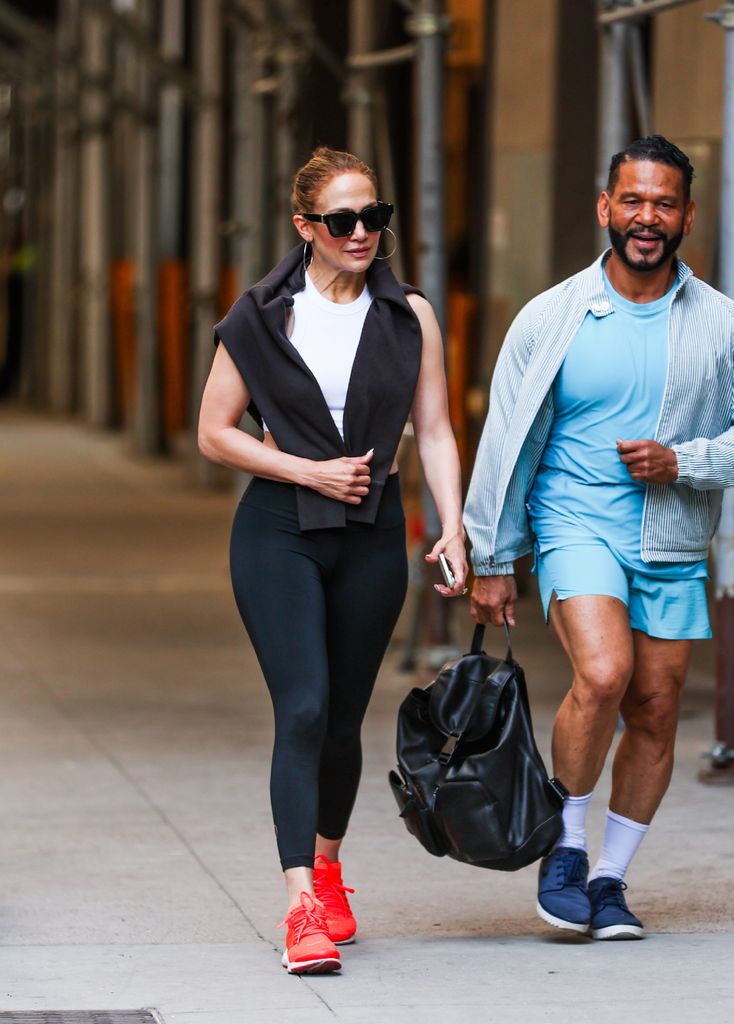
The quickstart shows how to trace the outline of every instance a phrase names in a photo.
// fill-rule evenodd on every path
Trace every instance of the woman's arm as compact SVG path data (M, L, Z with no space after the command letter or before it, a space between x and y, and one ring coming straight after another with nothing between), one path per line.
M456 596L463 593L467 572L467 565L462 522L461 474L457 447L449 417L443 350L439 326L431 306L423 297L414 294L407 297L421 325L423 340L421 367L412 409L412 418L418 454L428 486L437 508L442 525L442 535L429 553L425 556L427 561L436 563L441 552L445 555L453 571L456 583L452 589L436 584L436 588L443 596Z
M325 495L350 504L359 504L369 489L371 452L359 457L319 461L307 459L281 452L274 446L266 445L238 428L239 423L250 402L250 393L225 346L219 344L202 399L199 421L198 441L200 451L212 461L268 479L297 484L311 488Z

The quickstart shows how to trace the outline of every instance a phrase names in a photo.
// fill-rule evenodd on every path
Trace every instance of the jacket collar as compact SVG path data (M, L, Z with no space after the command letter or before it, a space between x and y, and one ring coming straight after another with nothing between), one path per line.
M591 265L581 272L581 296L586 308L597 318L601 318L614 311L604 282L604 278L602 270L604 263L612 251L608 247ZM684 287L689 278L693 276L693 272L683 261L677 258L677 279L674 290L675 296Z

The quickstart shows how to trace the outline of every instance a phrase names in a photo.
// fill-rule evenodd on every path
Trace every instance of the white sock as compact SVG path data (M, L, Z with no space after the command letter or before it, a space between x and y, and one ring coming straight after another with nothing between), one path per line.
M585 823L586 814L593 792L578 797L570 796L565 799L562 813L563 827L563 832L555 847L568 847L587 850Z
M608 810L607 815L602 849L599 859L590 876L590 880L602 876L623 880L625 874L633 857L646 833L649 829L649 825L639 823Z

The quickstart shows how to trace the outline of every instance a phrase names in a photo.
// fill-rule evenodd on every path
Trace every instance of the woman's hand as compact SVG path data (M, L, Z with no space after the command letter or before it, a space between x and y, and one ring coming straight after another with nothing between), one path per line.
M350 504L359 504L368 493L371 480L370 465L374 452L374 448L364 455L356 457L342 457L337 459L311 462L303 484L328 497Z
M450 536L442 536L436 543L431 551L425 555L425 560L430 563L437 563L439 554L443 554L448 562L455 579L455 584L452 589L442 584L434 584L435 589L444 597L453 597L462 596L465 590L468 567L466 556L464 537L463 533Z

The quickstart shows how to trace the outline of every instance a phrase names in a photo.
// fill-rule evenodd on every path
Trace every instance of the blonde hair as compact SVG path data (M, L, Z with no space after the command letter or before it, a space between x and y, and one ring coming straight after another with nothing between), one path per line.
M291 196L292 213L312 212L318 195L331 179L337 175L350 172L362 174L371 182L377 195L377 178L374 170L356 156L348 152L335 150L325 146L320 146L314 150L309 159L294 175Z

